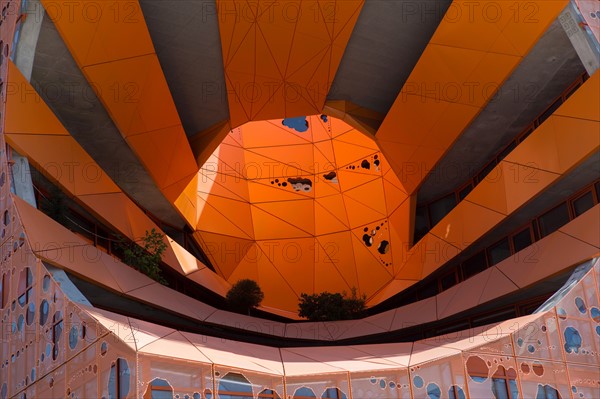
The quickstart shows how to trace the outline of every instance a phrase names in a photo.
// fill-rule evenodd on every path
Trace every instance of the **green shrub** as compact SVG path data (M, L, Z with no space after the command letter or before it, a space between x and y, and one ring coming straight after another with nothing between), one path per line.
M162 260L162 256L168 245L164 241L164 235L153 228L149 233L147 230L145 235L141 240L143 245L141 246L134 242L126 242L122 238L118 245L122 252L122 258L123 262L133 267L161 284L166 285L167 283L161 274L160 264Z
M258 307L264 298L264 294L258 284L258 283L250 279L243 279L236 282L227 293L226 298L231 309L237 312L247 313L253 308Z
M356 289L352 287L351 295L347 296L345 292L343 294L324 292L317 294L310 294L302 293L299 305L299 316L307 318L310 321L331 321L357 319L365 316L366 304L366 294L358 298Z

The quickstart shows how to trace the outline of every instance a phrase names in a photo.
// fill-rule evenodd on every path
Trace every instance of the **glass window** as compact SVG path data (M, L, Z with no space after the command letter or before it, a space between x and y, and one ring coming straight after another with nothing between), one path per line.
M168 382L162 379L157 378L151 381L143 397L145 399L173 399L173 389Z
M509 399L508 392L508 391L505 380L501 378L493 378L492 381L492 391L496 399Z
M514 379L509 379L509 391L513 399L519 398L519 392L516 380Z
M539 116L538 121L539 119L539 124L541 124L549 117L562 105L562 98L559 98L553 102L546 111L545 111Z
M498 159L501 160L502 160L507 156L516 148L517 144L516 140L514 140L498 155Z
M342 392L337 388L327 388L323 394L321 398L334 399L347 399L345 394Z
M129 393L130 385L130 372L127 361L119 357L116 362L111 365L108 384L109 388L108 399L125 399Z
M472 191L473 187L472 183L469 183L468 185L460 190L458 194L461 201Z
M596 197L600 203L600 182L597 182L595 185Z
M515 253L520 251L529 246L533 243L530 229L529 227L517 233L512 237L513 246Z
M427 211L427 206L421 206L416 209L415 225L414 242L418 242L422 237L424 237L429 230L428 216Z
M446 290L455 285L456 285L457 281L457 277L456 272L454 269L452 272L442 277L440 280L442 290Z
M449 195L434 202L429 205L429 210L431 222L431 225L434 226L446 216L456 205L456 198L453 192L452 194Z
M449 399L466 399L466 396L462 388L458 386L454 385L449 388Z
M535 129L535 126L531 125L533 126L528 127L526 131L525 131L521 137L519 137L519 143L524 141Z
M419 288L417 292L417 296L419 300L429 298L434 296L438 294L438 284L437 280L434 280Z
M461 264L464 279L466 279L485 270L487 267L486 257L484 251L483 251L473 256Z
M259 393L258 398L278 399L280 399L280 396L273 390L269 389L265 389Z
M227 373L220 381L218 387L218 397L221 399L253 399L252 384L244 376L238 373Z
M575 216L579 216L594 206L594 200L593 195L591 191L589 191L576 199L572 201L573 207L574 212Z
M27 267L21 271L19 276L18 291L18 302L21 307L28 303L31 295L33 291L32 288L33 280L33 276L30 268Z
M483 169L477 176L477 181L480 182L484 180L490 172L494 169L497 164L497 160L493 160L493 161L486 165Z
M10 278L8 274L2 274L0 284L0 309L2 309L8 304L9 300L9 286Z
M563 203L545 214L539 217L539 223L541 236L544 237L550 234L558 229L570 221L568 209L567 204Z
M549 385L543 385L539 384L538 387L537 393L535 399L561 399L561 397L557 390L553 387Z
M62 334L63 328L63 319L61 311L56 311L53 317L52 333L53 353L53 360L57 360L60 349L59 351L59 344L60 338Z
M488 257L489 265L491 266L496 264L507 258L511 255L510 246L508 238L505 238L488 248Z
M297 389L294 394L293 399L305 399L316 398L316 396L311 388L306 387L302 387L298 389Z

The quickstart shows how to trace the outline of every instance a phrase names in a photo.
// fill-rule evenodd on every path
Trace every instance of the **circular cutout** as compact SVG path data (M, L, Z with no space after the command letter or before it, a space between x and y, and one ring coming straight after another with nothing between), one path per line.
M469 376L473 381L478 382L483 382L488 379L489 375L489 369L487 364L481 357L477 356L472 356L467 359L466 365L467 367L467 372Z
M590 315L593 321L599 323L600 323L600 309L596 307L592 307L590 310Z
M45 275L43 278L42 285L43 291L46 292L47 292L50 286L51 280L50 276L49 275Z
M49 312L49 306L48 301L44 299L40 304L40 315L39 322L41 326L45 325L46 322L48 318Z
M540 377L543 376L544 372L544 368L542 364L538 362L534 362L531 367L534 374Z
M466 396L462 388L456 385L454 385L449 388L448 395L450 398L461 399L466 399Z
M564 346L566 353L579 353L579 349L581 348L582 344L582 338L579 332L576 328L572 327L567 327L564 332L564 338L565 342Z
M587 312L587 308L585 303L583 299L580 297L576 297L575 300L576 307L577 307L580 312L580 313L584 314Z
M439 386L435 383L431 383L427 385L427 398L432 399L440 399L441 395L441 391Z
M69 346L71 350L75 349L78 343L79 333L78 327L75 325L73 326L72 326L69 332Z
M28 306L27 308L26 315L26 321L27 325L31 325L33 323L35 314L35 305L32 301Z
M107 352L108 348L108 346L107 342L103 341L101 345L100 352L101 356L105 356Z
M421 388L424 386L424 382L421 376L415 376L413 379L413 385L417 388Z

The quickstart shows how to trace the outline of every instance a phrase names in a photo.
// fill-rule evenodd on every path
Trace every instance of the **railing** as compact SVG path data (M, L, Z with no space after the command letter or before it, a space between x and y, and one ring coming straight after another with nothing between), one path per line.
M452 192L425 204L417 205L417 217L415 221L414 238L415 243L421 239L459 203L482 181L505 157L523 141L549 117L590 77L584 72L543 112L535 118L531 124L529 125L507 145L500 150L487 164L472 177Z
M509 234L463 261L450 267L446 267L378 306L386 309L414 302L434 296L504 260L509 257L514 255L555 231L594 206L600 203L600 179L585 187L565 200L532 219L525 225L520 227Z

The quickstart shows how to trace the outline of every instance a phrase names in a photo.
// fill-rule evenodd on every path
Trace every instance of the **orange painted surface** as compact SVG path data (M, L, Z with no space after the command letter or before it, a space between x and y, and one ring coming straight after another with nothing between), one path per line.
M482 182L423 238L412 248L403 252L400 263L395 262L394 267L395 279L402 282L424 278L453 258L460 252L552 184L566 175L582 162L597 153L600 148L600 115L587 107L587 102L595 104L600 96L600 91L593 90L598 86L600 75L597 71L582 87L582 94L572 96L549 118L492 170ZM369 300L369 304L373 305L393 295L392 290L382 290L378 295Z
M453 143L495 94L497 90L567 4L567 0L533 1L526 4L488 1L474 3L469 1L457 0L453 2L376 134L377 139L388 159L393 159L393 165L408 193L414 193L419 186Z
M228 95L231 126L236 127L252 120L262 120L320 113L344 51L362 7L363 0L349 0L341 2L323 2L311 0L256 3L237 0L217 0L217 5L222 51Z
M395 263L401 262L403 239L406 235L408 198L387 162L372 139L343 122L332 117L312 116L294 121L288 119L248 123L231 131L200 170L198 182L198 219L196 236L222 276L232 283L241 278L252 278L258 280L266 294L266 305L296 311L298 294L326 291L349 292L354 286L361 293L372 295L392 280Z
M76 3L61 0L42 2L79 66L126 140L161 190L169 200L174 201L180 196L197 171L197 166L159 63L138 1L95 2L90 0Z
M153 228L160 230L156 224L126 196L112 180L65 129L48 107L22 75L15 65L10 62L8 79L13 89L7 95L7 105L12 111L6 117L5 136L9 144L21 154L27 156L30 162L44 175L68 193L91 213L130 239L137 239ZM172 240L164 238L168 246L163 259L167 264L180 273L185 275L195 273L193 278L215 292L224 295L230 285L197 260L191 260L191 255ZM31 115L41 115L33 119ZM206 276L207 272L213 276Z

